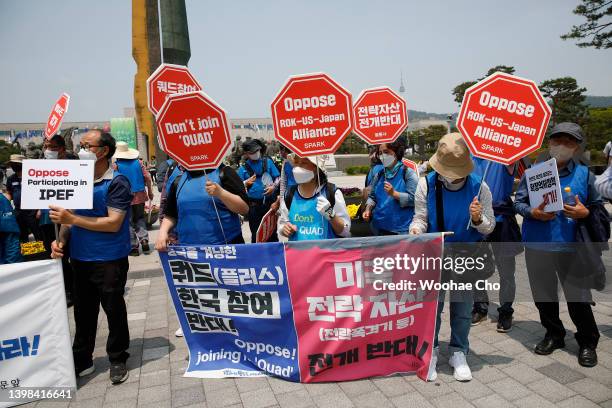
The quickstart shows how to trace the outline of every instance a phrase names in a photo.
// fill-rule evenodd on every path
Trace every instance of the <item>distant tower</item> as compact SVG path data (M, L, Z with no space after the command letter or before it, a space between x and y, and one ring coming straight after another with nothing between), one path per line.
M404 96L405 91L405 87L403 81L403 73L404 72L400 71L400 84L399 91L402 96Z

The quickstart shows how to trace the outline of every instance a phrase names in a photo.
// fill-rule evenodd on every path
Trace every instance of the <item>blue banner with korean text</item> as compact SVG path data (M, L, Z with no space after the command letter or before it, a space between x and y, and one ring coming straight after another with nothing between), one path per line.
M209 378L263 376L268 373L294 381L300 381L297 351L297 337L295 329L287 279L283 244L266 244L190 247L170 247L167 253L159 252L170 291L189 350L190 358L185 376Z

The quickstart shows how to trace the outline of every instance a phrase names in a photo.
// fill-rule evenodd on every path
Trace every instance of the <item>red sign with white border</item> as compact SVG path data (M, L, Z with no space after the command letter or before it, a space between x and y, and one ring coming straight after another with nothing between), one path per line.
M158 143L163 150L188 170L200 170L218 167L231 145L230 133L226 113L215 101L202 91L182 94L174 94L169 96L160 111L156 121L158 133Z
M541 147L551 114L551 109L540 92L535 82L505 73L497 72L474 85L466 91L457 122L457 126L474 156L490 160L507 165L511 164Z
M352 98L350 93L343 88L326 74L322 73L291 76L271 104L272 116L276 138L287 147L302 157L319 154L333 154L352 129Z
M67 93L63 93L56 102L53 106L46 125L44 133L44 138L47 139L53 136L60 130L61 124L69 106L70 97Z
M165 101L169 95L199 91L203 90L201 86L186 66L170 64L161 64L151 75L147 80L148 109L155 115L158 115Z
M390 143L396 140L406 128L408 123L406 104L403 98L388 87L381 87L364 90L360 95L355 103L353 108L354 122L354 132L370 144Z

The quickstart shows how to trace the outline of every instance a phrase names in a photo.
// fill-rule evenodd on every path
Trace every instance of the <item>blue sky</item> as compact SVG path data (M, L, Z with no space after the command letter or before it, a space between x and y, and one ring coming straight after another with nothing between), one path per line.
M489 67L500 64L516 66L518 75L539 81L562 76L572 76L593 95L612 95L612 51L577 48L571 41L563 41L558 37L582 20L571 13L578 0L503 1L491 0L452 1L278 0L238 0L228 1L186 0L192 55L189 66L210 95L218 101L233 118L270 116L270 103L289 75L318 71L327 72L356 96L364 88L383 85L398 89L400 70L404 72L408 108L440 113L457 110L450 91L458 83L482 76ZM65 90L72 98L67 121L95 121L121 116L124 107L133 106L133 78L136 67L131 55L131 0L0 0L0 83L4 94L0 101L0 122L45 122L52 102Z

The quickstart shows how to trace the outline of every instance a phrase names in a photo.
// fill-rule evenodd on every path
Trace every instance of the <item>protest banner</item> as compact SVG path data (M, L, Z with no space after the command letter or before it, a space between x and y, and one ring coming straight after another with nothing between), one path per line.
M530 206L534 208L538 207L542 202L546 202L544 209L545 212L554 212L563 210L563 198L560 181L557 168L556 159L552 158L550 160L537 164L530 168L525 170L525 176L528 188Z
M185 376L203 378L273 376L292 381L310 382L341 381L402 372L414 372L425 380L431 358L438 297L437 287L425 287L423 282L440 283L440 266L428 260L441 258L443 243L442 234L419 235L258 244L191 247L177 246L159 254L169 288L189 350L190 359Z
M364 90L360 95L355 103L353 108L354 122L354 132L368 143L373 144L390 143L397 139L406 128L408 124L407 111L406 104L403 98L387 87L381 87Z
M231 141L226 112L215 101L202 91L179 94L175 94L168 96L157 117L158 140L160 147L180 164L188 170L199 170L218 167L231 145Z
M271 209L264 215L257 231L256 242L260 243L267 242L272 235L277 233L277 225L278 219L277 210Z
M190 72L186 66L177 65L164 63L160 65L150 76L147 80L147 87L148 107L155 117L157 116L165 101L169 95L198 91L202 90L201 86L195 78Z
M457 126L474 156L509 165L541 147L552 111L539 91L535 82L505 73L496 72L466 90L457 121Z
M94 162L83 160L23 160L21 208L26 209L48 209L50 205L56 205L68 209L89 209L93 207Z
M47 139L51 137L57 133L60 129L62 121L68 109L69 105L70 97L67 93L63 93L56 102L53 106L50 114L48 118L46 126L44 132L44 138Z
M0 408L8 407L47 397L39 390L38 394L23 392L30 388L57 387L55 391L64 391L64 399L70 392L73 398L76 391L76 383L66 305L62 271L60 259L2 265L0 276L0 299L2 299L2 312L0 316L0 373L0 387Z
M302 157L319 154L333 154L352 129L352 111L351 94L324 73L302 75L292 76L281 89L271 105L273 124L276 138L284 145Z
M417 176L417 178L420 177L420 176L417 163L411 160L407 159L404 158L402 161L404 165L414 170Z

